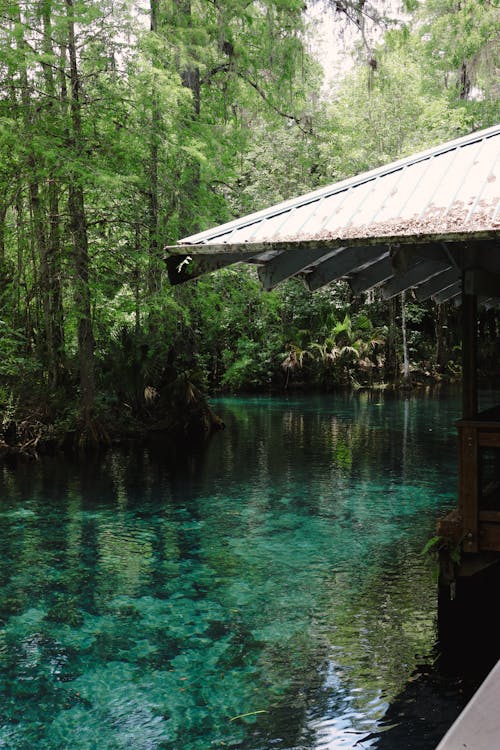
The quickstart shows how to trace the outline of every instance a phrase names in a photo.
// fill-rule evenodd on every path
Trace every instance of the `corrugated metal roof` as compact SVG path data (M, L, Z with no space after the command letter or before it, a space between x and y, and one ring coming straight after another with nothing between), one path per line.
M435 290L433 295L457 294L456 285L464 269L474 266L492 272L500 272L500 260L489 258L486 249L497 248L500 231L500 124L346 180L339 182L181 240L176 248L167 248L174 256L184 252L184 263L178 272L180 258L172 257L167 261L171 282L178 283L239 260L258 264L260 278L265 288L270 289L285 278L301 274L312 290L336 278L348 278L356 291L382 285L388 295L406 288L416 288L433 278L438 285L440 275L447 282L454 268L454 282ZM407 283L396 259L397 254L407 276ZM398 244L405 247L404 256L396 251ZM470 252L464 260L465 242ZM387 260L393 258L391 275ZM470 255L471 240L476 251Z

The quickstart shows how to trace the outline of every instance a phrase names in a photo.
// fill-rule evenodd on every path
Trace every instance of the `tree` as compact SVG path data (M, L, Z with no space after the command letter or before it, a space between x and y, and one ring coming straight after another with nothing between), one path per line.
M497 64L498 11L488 2L454 4L449 0L435 0L417 7L406 25L375 13L373 3L354 0L334 4L337 16L351 19L362 34L355 66L330 102L320 101L320 67L305 53L304 7L300 0L161 0L151 0L147 8L121 0L4 0L0 33L0 252L1 402L22 403L48 421L64 414L63 424L79 424L89 436L103 415L109 423L150 414L143 394L166 390L175 382L194 382L215 388L265 387L284 384L283 361L312 384L322 367L304 354L332 339L324 354L344 350L336 359L336 376L364 381L383 362L379 345L372 346L367 332L343 340L331 337L337 323L366 314L372 323L372 339L385 325L385 371L396 373L400 347L400 309L353 298L340 283L313 294L293 280L264 295L253 273L232 269L174 290L166 282L162 247L185 235L355 173L499 118L493 69ZM427 305L421 312L408 297L406 307L409 358L424 360L435 345L434 322ZM453 348L453 311L447 311L448 348ZM453 24L453 46L444 38L447 19ZM378 42L368 28L371 22L379 27ZM467 81L457 83L465 59Z
M451 107L464 106L474 119L474 127L483 127L499 119L498 70L500 63L500 9L497 4L488 0L430 0L420 7L416 17L415 34L420 40L423 55L422 60L426 67L427 74L437 88L445 87Z
M84 192L82 181L77 169L73 168L68 175L68 206L73 246L73 258L75 277L75 306L77 321L77 331L79 360L82 416L85 428L89 429L92 421L95 395L94 362L94 341L91 316L91 293L89 283L89 247ZM84 151L84 142L82 126L81 97L81 79L78 67L75 33L75 9L74 0L65 0L67 16L67 46L69 58L69 77L71 88L69 100L70 119L69 144L74 153L73 157L75 166L81 164Z

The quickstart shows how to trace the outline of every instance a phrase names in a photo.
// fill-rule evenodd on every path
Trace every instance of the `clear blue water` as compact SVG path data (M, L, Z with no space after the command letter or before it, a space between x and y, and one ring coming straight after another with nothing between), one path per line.
M43 459L33 465L0 466L0 748L11 750L202 750L234 748L241 750L332 750L336 748L433 748L464 701L459 686L427 680L437 659L435 564L421 549L435 531L436 519L456 504L457 453L454 422L461 413L457 397L397 396L361 393L351 395L220 399L213 404L228 426L202 447L168 449L160 443L145 448L113 451L98 460ZM415 700L408 691L414 681L424 686ZM406 743L395 739L407 722ZM434 718L427 709L426 700L439 708Z

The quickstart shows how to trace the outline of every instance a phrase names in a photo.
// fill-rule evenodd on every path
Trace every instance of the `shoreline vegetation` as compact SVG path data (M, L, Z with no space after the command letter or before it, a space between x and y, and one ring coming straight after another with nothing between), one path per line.
M0 456L36 456L48 450L87 450L160 433L175 441L201 439L222 426L210 406L209 394L382 387L415 388L417 383L456 381L460 376L460 314L454 301L421 300L410 291L385 301L376 286L356 296L343 280L311 292L297 279L283 280L269 292L262 292L257 268L231 266L175 287L169 284L164 249L201 231L499 123L500 11L491 1L405 0L395 15L385 3L350 0L322 4L337 30L328 45L334 48L349 27L358 35L348 54L350 64L326 88L315 29L301 0L119 3L109 0L25 1L4 3L0 36ZM499 311L492 306L480 312L479 333L482 374L498 372Z
M79 357L66 357L54 376L45 366L44 353L30 348L18 354L0 385L0 460L17 457L33 460L46 453L82 454L132 442L137 444L161 437L166 449L190 451L225 426L210 401L218 395L354 392L362 390L408 392L461 383L460 311L451 303L418 302L410 295L388 302L372 297L354 297L344 281L312 294L297 280L286 281L277 291L263 292L253 271L228 269L174 291L179 323L174 328L168 303L158 316L141 326L120 325L107 340L96 343L93 396L90 407L82 393ZM500 318L496 309L481 310L478 331L480 343L479 374L482 380L498 376L497 342L500 336Z
M103 451L114 446L125 444L129 442L140 443L160 435L168 444L179 444L190 445L202 442L214 432L224 429L225 425L213 409L207 396L186 379L180 379L182 383L177 383L176 392L168 397L151 388L146 388L144 406L139 413L134 413L130 405L125 403L97 416L86 423L73 412L74 420L67 413L54 419L49 408L39 407L18 409L15 415L12 410L0 414L0 460L15 457L34 460L45 454L72 454Z
M203 445L214 433L225 429L225 425L211 399L229 393L225 391L207 395L183 377L183 388L178 390L174 399L161 394L155 389L147 388L144 407L140 413L133 414L129 404L123 403L120 408L104 413L92 420L92 431L77 416L73 422L62 416L58 419L51 418L50 410L34 406L15 413L6 411L0 416L0 462L11 459L36 460L45 455L83 455L103 452L111 448L132 444L140 446L158 438L168 447L181 446L187 450ZM440 375L427 373L393 383L381 382L370 384L353 383L349 386L341 385L334 389L326 389L299 381L276 387L247 390L230 395L261 395L281 396L294 394L311 395L336 391L349 391L353 393L364 391L418 394L423 391L432 391L460 382L455 378L444 378Z

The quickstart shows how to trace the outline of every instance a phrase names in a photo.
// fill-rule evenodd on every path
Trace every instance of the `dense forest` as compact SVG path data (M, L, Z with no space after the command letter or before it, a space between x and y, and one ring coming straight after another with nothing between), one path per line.
M42 445L66 439L83 445L156 430L187 433L193 427L209 430L216 420L203 395L226 390L359 387L460 378L458 312L452 304L419 303L409 294L387 304L374 291L356 298L342 281L313 294L295 280L265 294L251 270L235 266L174 289L167 279L164 247L186 235L500 121L500 6L497 0L406 0L402 4L369 0L265 0L0 0L0 451L36 452ZM494 309L481 315L481 370L494 376L500 318ZM331 53L340 73L325 84L325 48L317 49L315 24L324 17L332 21ZM355 40L343 53L343 36Z

